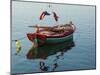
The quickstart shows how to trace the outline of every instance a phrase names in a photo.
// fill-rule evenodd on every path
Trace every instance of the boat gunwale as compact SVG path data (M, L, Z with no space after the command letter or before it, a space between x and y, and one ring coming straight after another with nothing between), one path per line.
M69 34L64 34L61 36L46 36L46 38L62 38L68 36L69 36L74 33L74 32L76 29L75 25L72 24L71 27L73 28L73 32ZM43 35L45 34L40 34ZM38 32L37 34L39 34Z

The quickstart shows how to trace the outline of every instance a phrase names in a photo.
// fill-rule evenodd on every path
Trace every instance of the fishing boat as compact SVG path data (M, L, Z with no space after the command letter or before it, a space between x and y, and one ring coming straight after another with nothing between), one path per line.
M31 26L29 27L33 27L37 28L37 32L33 33L27 33L27 35L28 39L32 42L34 42L34 39L37 39L37 44L41 45L45 43L50 44L60 43L63 42L68 41L73 39L73 34L75 30L75 25L71 23L68 24L60 25L59 25L51 27L39 26Z

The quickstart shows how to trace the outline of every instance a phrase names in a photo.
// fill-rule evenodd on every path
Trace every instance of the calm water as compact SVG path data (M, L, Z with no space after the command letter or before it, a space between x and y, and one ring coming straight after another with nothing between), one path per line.
M25 37L25 38L20 40L21 42L22 48L21 52L17 55L15 55L16 51L15 43L16 42L12 41L12 73L24 73L37 72L41 72L39 62L41 61L45 63L45 66L49 66L48 71L53 71L53 64L56 63L57 63L58 66L56 67L54 71L72 70L87 69L95 69L96 65L95 60L95 7L93 6L84 6L72 5L68 5L50 4L52 5L51 10L47 7L48 5L49 4L41 3L23 2L19 2L13 1L12 4L12 40L19 39ZM26 34L29 32L33 32L36 30L32 28L28 28L29 25L33 25L37 24L42 25L48 24L47 25L63 24L67 23L72 20L76 27L76 30L74 34L74 38L72 42L76 45L68 49L64 49L69 51L65 51L62 56L59 56L61 53L61 51L57 50L56 52L52 51L48 51L50 52L46 54L45 59L39 58L41 57L36 57L32 60L27 59L26 55L27 55L32 46L32 43L27 39ZM40 14L43 10L46 10L50 12L55 11L59 16L59 22L56 23L52 16L51 17L47 17L42 21L41 22L38 18ZM65 46L65 44L62 46L58 48ZM45 54L45 49L44 52ZM57 58L58 55L59 57Z

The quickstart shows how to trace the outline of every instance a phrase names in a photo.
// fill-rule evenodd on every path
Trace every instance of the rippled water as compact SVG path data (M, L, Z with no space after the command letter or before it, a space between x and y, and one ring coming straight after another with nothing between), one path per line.
M47 8L48 4L43 3L25 2L21 2L13 1L12 4L12 40L19 39L20 39L22 47L22 48L21 52L17 55L15 55L16 51L15 43L16 42L12 41L12 48L11 53L12 51L11 57L12 55L11 67L12 73L27 73L38 72L42 72L40 69L40 62L43 62L46 66L50 67L48 69L48 71L53 71L53 70L55 64L55 62L57 67L54 70L55 71L73 70L88 69L94 69L96 68L95 57L95 6L91 6L73 5L65 5L55 4L51 4L51 9ZM65 43L64 43L60 45L56 48L54 46L48 47L50 46L46 46L45 50L44 48L40 48L41 51L36 51L37 53L33 60L27 59L26 55L32 48L32 43L27 39L26 34L29 32L33 32L36 30L27 26L32 25L38 24L41 25L47 25L64 24L70 22L68 21L73 21L76 27L76 30L73 36L74 36L73 40L68 44L70 44L70 48L65 46L69 45ZM38 17L43 10L45 10L50 11L48 12L55 11L59 16L59 21L57 24L52 17L46 17L43 21L39 21ZM65 48L63 50L59 49L61 48ZM51 47L52 50L50 50ZM47 52L46 50L47 47ZM21 38L23 38L22 40ZM48 49L49 48L49 51Z

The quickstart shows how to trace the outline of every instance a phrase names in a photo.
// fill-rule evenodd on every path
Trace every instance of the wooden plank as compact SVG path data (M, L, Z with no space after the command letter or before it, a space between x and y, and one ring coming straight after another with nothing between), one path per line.
M42 26L38 26L34 25L36 26L29 26L27 27L38 28L38 27L41 28L52 28L54 27Z

